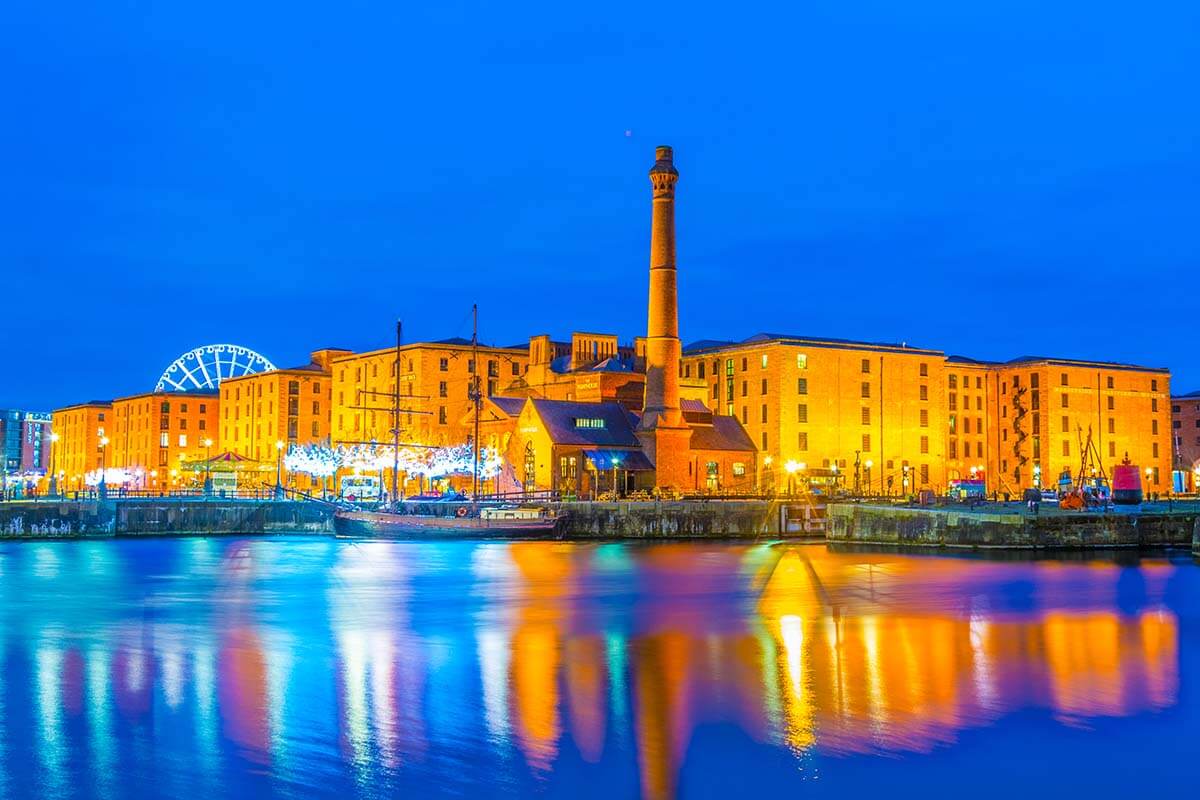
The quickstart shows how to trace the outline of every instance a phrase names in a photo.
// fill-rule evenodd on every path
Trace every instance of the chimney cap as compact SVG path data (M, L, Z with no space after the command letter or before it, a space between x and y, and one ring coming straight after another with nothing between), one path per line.
M673 150L671 146L667 145L660 145L656 147L656 160L661 161L665 161L669 163L673 161Z

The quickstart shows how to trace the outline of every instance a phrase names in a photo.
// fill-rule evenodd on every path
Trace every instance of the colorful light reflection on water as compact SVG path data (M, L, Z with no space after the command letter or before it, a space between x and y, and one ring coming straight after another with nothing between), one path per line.
M697 797L769 792L909 794L958 786L988 797L1026 790L1124 794L1190 783L1191 734L1200 711L1195 695L1200 571L1189 558L993 561L976 558L828 552L825 547L725 544L399 543L280 538L3 543L0 553L0 797L337 797L444 796Z

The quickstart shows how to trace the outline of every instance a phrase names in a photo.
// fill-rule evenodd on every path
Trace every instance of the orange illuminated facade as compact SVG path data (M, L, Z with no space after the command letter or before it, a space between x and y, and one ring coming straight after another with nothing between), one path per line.
M220 433L223 448L247 459L274 467L281 443L283 447L329 442L331 432L332 390L331 367L334 358L347 355L350 351L339 349L323 349L312 353L310 364L227 379L220 386L221 404Z
M1094 456L1088 459L1087 473L1102 470L1107 474L1126 457L1141 470L1143 485L1146 492L1166 492L1170 489L1171 449L1170 375L1168 370L1112 363L1036 358L984 365L953 360L946 367L948 399L955 394L948 383L956 377L960 426L967 415L963 404L971 403L970 417L976 417L981 398L986 411L986 447L989 490L1013 495L1027 486L1055 487L1064 472L1077 479L1091 438ZM988 371L981 389L977 381L981 365ZM969 381L970 391L961 388Z
M764 488L784 489L788 482L821 475L852 489L856 480L862 493L902 492L945 485L946 416L942 374L945 358L942 352L904 346L761 334L740 342L703 342L688 348L682 359L683 381L695 380L706 385L706 401L713 414L738 418L758 450Z
M219 398L216 392L153 392L114 400L112 404L113 421L108 466L127 470L132 478L127 488L161 490L179 487L187 482L187 463L202 460L219 452L218 409Z
M101 454L102 441L108 437L110 447L113 428L113 408L111 402L93 401L55 410L52 415L52 429L58 438L51 443L51 460L58 475L58 492L72 492L88 489L84 477L90 472L99 469L102 459L107 459L108 453Z
M332 365L332 444L341 445L392 441L393 397L398 390L401 410L399 424L401 442L437 446L465 444L473 433L470 422L473 407L469 393L474 372L474 352L469 340L454 339L404 345L399 350L400 370L396 376L397 349L391 348L333 358ZM526 348L494 347L479 345L480 387L485 398L497 395L509 384L523 376L529 358Z

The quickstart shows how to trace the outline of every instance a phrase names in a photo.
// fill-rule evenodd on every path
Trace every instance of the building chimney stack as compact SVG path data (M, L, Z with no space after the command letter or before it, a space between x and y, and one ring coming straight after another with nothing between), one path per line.
M672 148L660 145L656 150L656 160L649 172L653 194L646 365L647 374L642 425L643 429L653 429L660 426L677 427L682 425L679 400L679 368L681 357L681 345L678 332L677 293L674 204L675 186L678 180L678 172L674 166Z
M675 188L679 175L673 163L673 152L669 146L658 146L656 150L656 160L649 172L652 189L652 221L647 335L645 342L646 383L639 435L645 450L655 465L655 483L657 487L685 486L691 432L684 422L680 407L680 382L681 346L678 329L677 284L674 206Z

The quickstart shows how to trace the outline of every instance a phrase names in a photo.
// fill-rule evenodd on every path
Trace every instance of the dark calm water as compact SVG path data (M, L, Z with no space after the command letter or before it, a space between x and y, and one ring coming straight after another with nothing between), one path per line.
M1187 556L1077 561L994 561L977 558L828 552L823 546L349 542L298 538L0 543L0 796L7 798L243 797L526 797L935 796L1145 795L1150 790L1195 791L1200 743L1200 571Z

